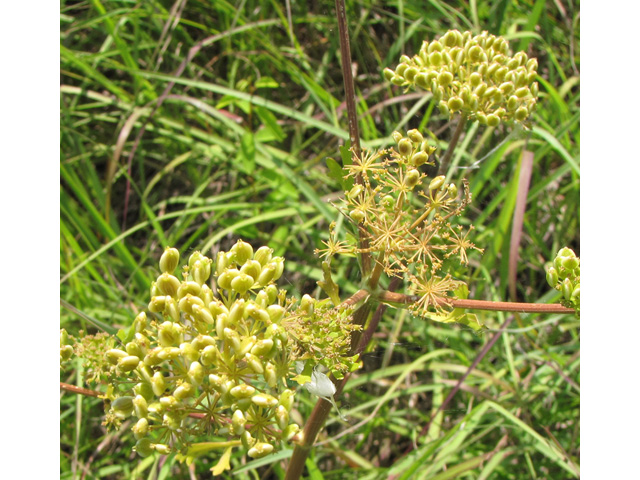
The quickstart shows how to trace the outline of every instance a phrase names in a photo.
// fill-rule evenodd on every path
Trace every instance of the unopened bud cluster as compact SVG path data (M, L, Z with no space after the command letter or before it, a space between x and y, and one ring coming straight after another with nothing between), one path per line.
M173 248L167 248L160 259L161 274L151 287L150 314L142 313L137 316L128 340L122 347L109 349L104 358L112 365L113 391L108 421L116 424L128 417L135 417L132 430L137 440L136 451L143 456L156 452L164 454L176 451L187 452L188 438L205 429L209 434L240 440L250 457L259 457L273 452L282 441L289 441L300 431L299 426L288 418L295 394L287 385L295 359L292 344L282 324L287 307L284 291L280 293L274 283L283 273L284 263L282 257L274 257L270 248L262 247L254 251L251 245L240 240L227 252L220 252L215 261L198 252L192 253L180 277L173 275L179 263L179 252ZM216 293L206 284L213 275ZM188 417L193 413L200 414L200 419Z
M438 40L424 42L418 54L412 57L403 54L395 70L388 68L384 70L384 77L395 85L431 91L442 112L451 116L456 113L494 127L505 121L515 120L523 123L535 107L539 87L535 80L537 73L537 59L529 59L524 51L509 56L509 45L507 40L484 32L475 36L469 31L462 33L456 30L450 30Z
M546 278L549 285L562 293L561 304L567 307L575 310L578 317L580 312L580 259L576 255L574 251L566 246L559 251L554 260L552 265L548 266L546 270Z

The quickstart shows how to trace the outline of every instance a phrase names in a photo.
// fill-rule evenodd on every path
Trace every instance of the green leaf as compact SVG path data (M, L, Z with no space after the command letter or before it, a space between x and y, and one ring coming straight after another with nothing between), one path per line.
M258 116L265 127L278 141L284 140L285 136L284 132L280 126L277 122L277 119L273 113L266 108L261 106L255 107L255 111Z
M280 86L276 80L271 77L265 76L264 76L260 78L254 83L255 88L277 88Z
M254 135L250 132L246 132L241 139L241 147L236 156L237 164L238 168L243 172L247 174L252 174L255 169L255 155L256 151Z
M343 170L336 160L328 156L326 159L327 166L329 170L329 177L337 181L342 185L343 181Z
M455 308L447 314L429 314L428 317L432 320L442 323L455 323L467 326L471 328L476 332L481 330L485 327L480 322L476 314L468 313L465 309L459 308ZM469 293L468 286L463 283L454 291L454 293L458 299L466 299Z

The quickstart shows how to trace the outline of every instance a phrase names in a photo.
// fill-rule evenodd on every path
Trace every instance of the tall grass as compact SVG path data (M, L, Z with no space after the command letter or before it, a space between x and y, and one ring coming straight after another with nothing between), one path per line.
M337 218L340 235L346 234L343 222L331 205L341 190L326 168L326 157L340 158L339 148L348 138L336 21L332 2L218 1L90 1L61 4L61 322L70 333L126 327L146 304L158 256L166 244L179 248L183 256L196 249L212 254L242 238L256 245L267 244L287 260L283 286L295 293L318 293L319 263L312 253L327 236L329 222ZM566 316L519 315L465 380L449 405L439 410L448 393L507 317L496 313L478 314L489 330L480 336L459 327L437 324L390 309L364 358L365 366L347 385L341 406L355 429L333 417L307 464L309 478L381 478L460 479L575 478L579 471L579 324ZM381 69L395 65L400 54L417 52L424 38L431 39L452 28L505 35L513 47L538 58L542 96L530 131L491 130L469 125L448 172L452 181L468 178L475 201L461 220L476 226L475 244L485 248L467 272L473 299L508 300L510 240L518 192L518 171L524 149L533 153L533 170L526 201L516 280L516 300L538 302L558 300L545 284L543 265L565 244L579 252L579 52L578 5L571 2L426 2L422 1L346 2L363 146L383 146L394 129L429 128L445 148L452 128L424 97L400 91L384 83ZM102 400L64 394L61 399L61 478L206 478L216 459L206 459L188 468L171 457L139 459L131 452L132 436L128 428L109 433L101 426ZM289 449L248 465L234 457L235 478L282 478ZM358 270L346 259L338 266L345 294L356 289ZM60 380L83 385L82 365L63 371ZM298 411L304 420L313 405L311 399L303 399Z

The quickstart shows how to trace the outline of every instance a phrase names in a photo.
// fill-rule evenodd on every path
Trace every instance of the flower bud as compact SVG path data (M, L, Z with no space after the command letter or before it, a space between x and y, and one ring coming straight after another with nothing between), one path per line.
M287 427L289 420L289 414L285 407L279 404L276 409L275 418L276 416L276 421L280 429L283 430Z
M284 271L284 258L282 257L274 257L269 264L271 264L275 265L275 273L274 277L272 281L277 281L282 275Z
M169 360L173 360L178 358L181 354L181 350L177 347L163 347L158 354L158 357L163 360L161 361Z
M228 268L218 277L218 281L217 283L218 287L227 290L231 290L231 282L236 276L240 275L240 271L237 269Z
M140 362L139 357L135 356L128 356L121 358L118 362L117 367L120 372L129 372L135 370L138 366Z
M242 273L232 280L231 281L231 289L237 291L240 295L244 295L253 285L256 281L252 276L245 273Z
M398 143L398 150L401 155L406 157L406 156L410 155L413 149L413 146L410 140L406 138L402 138Z
M260 458L265 456L271 453L274 449L273 445L266 443L262 442L258 442L252 447L248 450L247 455L252 458Z
M419 167L424 164L428 161L428 154L423 151L420 151L413 155L411 159L411 164L416 167Z
M575 257L571 257L567 256L565 257L561 257L561 262L562 267L569 271L572 271L579 266L579 259Z
M561 289L564 299L566 300L570 300L573 292L573 285L570 279L566 277L562 283L562 287Z
M245 449L248 450L256 443L256 440L251 436L250 432L245 430L241 435L241 441Z
M178 265L180 256L179 252L176 248L166 247L166 248L160 258L159 264L160 270L164 273L172 274Z
M157 287L162 294L166 296L177 297L178 288L180 287L180 282L178 278L168 273L164 273L157 278L156 283Z
M168 347L179 344L182 340L181 329L178 324L166 321L160 325L158 329L158 336L157 336L159 345L164 347Z
M242 266L245 262L253 257L253 249L251 245L239 239L236 244L232 247L230 251L234 254L236 263Z
M238 333L230 328L224 328L223 334L223 338L229 342L237 354L242 348L242 343Z
M195 304L192 307L192 315L196 321L201 322L207 325L213 325L214 319L212 315L208 309L199 305ZM201 333L206 333L205 331Z
M488 126L493 127L497 127L500 123L500 117L494 114L488 114L486 117L486 122Z
M417 143L422 143L424 139L422 134L421 134L419 130L415 129L412 129L407 132L407 135L412 142Z
M164 360L160 356L160 352L164 349L161 347L157 347L148 351L144 358L145 365L150 366L154 366L160 364Z
M268 394L264 393L260 393L252 396L251 398L251 402L256 405L262 407L275 407L278 403L278 399Z
M392 137L397 144L403 137L403 136L399 131L395 131L392 133Z
M431 53L435 51L439 51L437 52L443 51L443 47L441 43L437 40L435 40L430 43L429 44L427 48L428 53Z
M406 174L404 181L404 184L411 188L415 187L418 184L420 180L420 172L416 169L412 168L407 171Z
M151 376L148 382L140 382L134 386L133 391L136 395L141 395L147 401L152 401L154 398L154 393L151 386Z
M141 313L137 315L134 321L135 329L136 333L142 333L147 326L147 317L145 312L141 312Z
M115 365L117 364L119 360L128 356L127 352L124 351L120 349L109 349L105 354L106 359L112 364Z
M132 414L134 409L133 398L135 397L129 396L123 396L119 397L112 401L111 408L116 416L121 419L126 418Z
M276 301L278 297L278 289L276 285L270 284L264 288L264 290L267 294L269 304L274 304Z
M195 393L195 388L196 388L193 384L189 383L182 383L173 391L173 395L177 400L181 401L194 395Z
M469 77L469 82L471 86L475 88L479 85L482 80L482 75L478 72L473 72Z
M152 444L152 448L157 452L163 455L168 455L171 453L171 449L168 445L164 444Z
M178 401L174 396L170 395L168 396L164 396L160 398L160 403L161 405L165 410L173 408L177 406L179 402Z
M179 300L179 310L189 315L193 315L192 309L193 305L198 305L203 308L205 305L204 301L200 297L188 294Z
M181 283L178 289L177 296L180 299L184 298L188 294L195 296L199 296L201 292L201 285L194 281L186 281Z
M249 368L254 372L261 375L264 371L264 367L261 360L257 356L247 352L244 356L245 361L246 361Z
M289 441L300 431L300 427L297 424L293 423L289 425L282 431L282 438L287 441Z
M139 357L140 358L144 358L146 352L144 351L140 345L136 342L130 342L126 344L125 349L128 355L133 356Z
M517 121L521 122L525 120L528 117L529 113L528 109L524 106L520 106L516 111L514 115L514 117Z
M547 270L546 275L546 279L548 284L553 288L555 288L558 282L558 275L557 270L553 267L549 267Z
M395 73L392 69L388 68L386 68L383 70L383 74L385 78L387 81L391 81L391 80L395 74Z
M357 208L353 210L352 210L349 215L356 223L360 223L364 220L365 216L364 212L361 209Z
M160 313L164 311L166 304L167 297L162 295L153 296L148 306L149 311L153 313Z
M443 62L443 58L442 54L438 51L432 51L434 52L430 53L428 59L430 64L437 67L440 66Z
M280 405L281 405L288 411L290 411L293 404L293 400L295 395L295 392L289 389L286 389L280 393L279 400Z
M152 454L155 451L153 450L151 440L147 438L140 438L133 449L142 457L147 457Z
M266 362L265 367L264 376L267 383L271 388L275 388L277 385L277 375L275 365L270 362Z
M462 109L464 105L464 101L459 97L455 96L453 97L452 97L448 100L447 105L450 111L454 112L458 111Z
M229 393L234 397L238 399L249 398L253 396L256 390L255 388L249 385L245 384L241 384L230 389Z
M155 395L159 397L163 395L166 389L166 384L164 376L161 372L156 372L153 376L151 385L153 391Z
M70 345L64 345L60 347L60 357L61 361L69 360L68 359L72 356L74 351L72 346Z
M438 105L439 111L444 115L449 116L451 115L447 102L446 102L443 100L438 103Z
M148 413L148 407L147 402L142 395L137 395L133 400L134 409L136 417L143 419L147 417Z
M216 345L209 345L202 350L201 357L202 364L206 366L210 366L216 364L219 355L219 351Z
M242 411L238 409L236 409L232 416L232 428L234 435L241 435L245 430L246 419Z
M417 74L418 74L418 69L414 67L408 67L404 72L404 76L407 81L412 82Z
M441 175L434 178L430 181L429 188L430 191L439 190L444 184L445 180L445 176Z
M222 313L216 316L216 333L219 338L223 338L224 336L224 329L228 327L230 324L229 319L229 315L225 313Z
M250 350L251 354L258 356L265 356L269 354L273 348L274 343L273 340L274 339L267 338L260 340L258 340Z
M200 386L205 376L205 372L203 366L199 362L195 361L191 363L191 364L187 374L189 379L194 386Z
M276 273L277 267L273 264L267 264L262 270L258 276L256 281L261 288L269 284L274 278Z
M236 325L242 320L244 316L245 302L243 299L238 299L232 306L229 314L228 321L228 325Z
M450 85L453 81L454 78L452 73L446 70L437 75L437 81L438 85L444 87Z
M148 431L149 424L147 418L139 418L136 424L132 427L132 431L136 439L139 440L143 438L147 435Z

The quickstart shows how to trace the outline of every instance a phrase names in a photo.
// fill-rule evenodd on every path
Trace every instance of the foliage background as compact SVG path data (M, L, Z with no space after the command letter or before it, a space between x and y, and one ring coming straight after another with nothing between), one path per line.
M328 203L339 198L339 187L326 171L325 157L339 158L338 148L347 137L337 29L332 2L218 1L109 1L61 2L60 219L61 326L72 332L96 330L88 317L111 329L127 326L148 301L148 285L156 274L156 263L165 244L178 247L185 259L193 249L213 254L241 237L256 246L265 243L287 259L283 285L295 294L316 293L315 281L320 278L319 262L312 252L327 237L328 223L339 216ZM424 436L418 434L492 334L477 336L456 326L443 326L390 310L365 360L365 368L348 385L342 407L349 417L367 424L350 434L332 439L346 427L333 419L308 465L314 478L385 478L417 466L416 478L569 478L579 462L579 410L580 356L578 322L565 316L522 316L484 358ZM485 248L484 256L475 255L467 273L472 299L507 300L507 277L512 216L517 192L518 166L524 147L535 154L519 256L516 299L533 302L557 301L544 280L544 264L565 244L579 252L579 91L580 81L579 2L515 2L347 2L362 138L370 148L388 144L393 129L429 128L445 146L452 129L423 96L391 87L382 80L382 68L395 65L400 54L416 52L424 38L431 39L452 28L505 35L513 47L538 58L542 96L530 132L516 132L500 144L510 131L486 131L470 125L453 164L452 175L453 182L468 177L475 201L460 221L476 225L476 244ZM215 458L189 469L171 459L140 459L131 453L132 437L128 429L108 433L101 427L101 400L63 395L60 402L60 478L205 478ZM233 478L281 477L284 468L276 462L253 470L250 466ZM347 258L339 267L344 295L354 291L359 277ZM80 363L61 373L61 381L83 385ZM480 316L489 329L497 329L507 316L493 313ZM179 75L175 76L192 48L207 41ZM313 399L305 398L299 408L302 419L309 413ZM171 79L176 83L157 109L153 110ZM419 446L411 456L403 456L414 442ZM408 372L396 385L399 372Z

